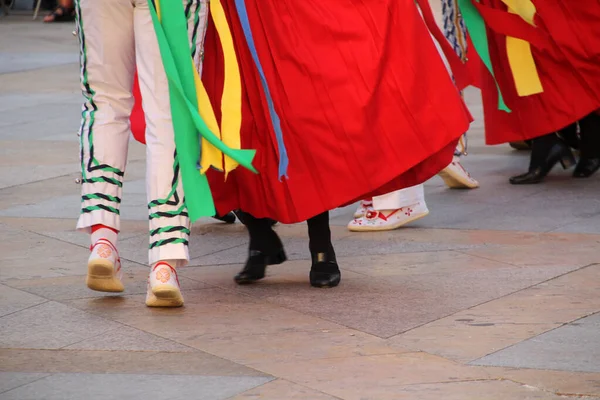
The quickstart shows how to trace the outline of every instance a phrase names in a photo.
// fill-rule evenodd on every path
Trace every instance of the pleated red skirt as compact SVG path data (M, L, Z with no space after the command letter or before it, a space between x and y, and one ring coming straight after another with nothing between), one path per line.
M496 88L491 76L487 71L483 71L482 90L485 120L486 141L489 145L530 139L556 131L571 124L600 108L600 0L533 0L537 10L535 24L546 40L546 46L542 48L532 46L532 52L541 80L544 92L539 94L523 97L518 97L506 54L506 36L489 29L490 53L494 67L494 71L506 103L513 112L509 113L498 110L498 100ZM481 0L482 4L500 10L506 10L506 6L499 0Z
M256 65L252 58L232 0L225 0L224 5L232 31L242 75L243 93L242 147L257 149L254 165L260 173L256 175L240 167L231 173L226 182L221 172L209 171L209 176L218 211L222 213L239 208L258 217L269 217L284 223L295 223L362 198L385 193L424 182L450 163L457 139L469 128L470 116L450 78L413 0L385 0L369 1L345 0L245 0L246 6L257 50L281 125L289 159L288 177L280 180L278 174L278 152L275 136ZM209 25L206 39L203 78L215 107L218 111L223 79L223 60L214 26Z

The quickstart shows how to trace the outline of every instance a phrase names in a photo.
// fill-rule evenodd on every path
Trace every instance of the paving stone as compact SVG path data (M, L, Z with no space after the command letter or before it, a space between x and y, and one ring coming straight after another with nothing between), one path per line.
M444 359L422 353L407 353L400 354L334 358L305 361L297 361L285 363L280 362L253 364L254 368L343 399L367 399L393 398L403 386L416 384L490 379L491 375L481 368L475 368L453 363Z
M494 367L489 367L489 370L505 379L550 392L560 394L568 398L575 398L587 396L600 398L600 373L589 373L561 371L555 371L531 369L502 368Z
M339 325L328 321L261 301L245 295L216 288L209 288L195 291L184 292L185 307L177 309L152 309L143 306L143 296L128 296L123 299L112 299L108 298L91 300L86 299L70 301L69 304L93 314L124 323L132 327L191 346L201 342L203 347L214 338L228 338L240 335L273 334L289 332L330 330L344 328Z
M78 58L76 54L70 53L61 54L59 53L12 53L0 52L0 74L15 72L20 72L25 70L42 68L52 66L74 63L78 62Z
M411 330L392 338L391 342L404 348L425 351L458 361L468 362L484 356L559 327L563 324L576 320L600 309L600 300L595 295L600 289L600 283L596 278L599 269L594 265L529 288L457 313Z
M277 379L233 397L231 400L251 400L255 399L268 400L279 400L283 399L296 400L304 400L308 399L313 400L334 400L336 398L320 392L281 379Z
M79 275L86 272L85 263L89 256L89 249L63 242L41 235L12 228L0 222L0 241L3 245L2 263L0 265L0 282L5 282L14 279L27 279Z
M598 333L600 329L600 314L581 319L525 341L475 361L472 364L481 365L500 366L520 368L527 368L589 372L600 372L600 337Z
M38 400L42 395L45 400L78 400L83 398L91 400L120 400L126 398L134 399L143 398L149 400L184 400L192 398L200 400L223 400L269 381L269 378L253 377L220 377L159 375L113 374L56 374L2 394L4 400Z
M281 361L308 360L369 355L402 353L406 351L396 347L387 346L386 340L354 330L345 328L343 329L330 329L303 331L287 331L263 334L246 334L242 332L234 336L225 334L217 337L211 337L209 341L204 337L186 340L186 344L244 365L248 365L268 361Z
M404 387L399 390L393 395L389 393L377 393L377 389L366 397L349 397L348 399L356 398L357 399L413 399L417 398L421 400L437 400L441 398L445 400L499 400L508 399L531 400L560 400L566 397L544 391L537 388L512 382L504 381L475 381L471 382L441 383L434 384L414 385Z
M47 300L29 293L0 284L0 317L46 302Z
M119 326L119 324L92 315L56 302L47 302L0 318L0 347L7 348L26 348L57 349L100 335Z
M165 374L165 370L172 375L232 376L255 376L264 377L268 375L258 371L206 353L201 351L189 352L124 351L55 350L21 349L0 349L0 371L6 372L47 373L79 373L102 374L106 373L125 374Z
M29 373L7 372L0 372L0 396L3 393L21 386L35 381L43 378L49 376L49 374L37 373Z
M69 350L96 350L119 351L154 351L177 352L191 352L195 351L193 348L159 337L137 329L125 326L120 326L93 337L62 348Z
M342 284L333 290L317 290L307 285L307 266L302 261L292 261L283 265L299 272L292 276L286 276L279 266L272 267L273 275L272 281L238 288L238 290L250 296L262 298L272 303L381 337L389 337L476 305L530 286L570 271L568 267L543 268L539 267L521 268L497 264L495 268L478 270L476 266L470 270L455 272L451 270L428 274L416 274L408 276L394 275L371 277L361 274L343 272ZM342 268L347 259L349 266L361 263L361 259L340 257L339 261ZM194 277L202 281L203 269L199 269ZM210 284L221 285L209 279Z

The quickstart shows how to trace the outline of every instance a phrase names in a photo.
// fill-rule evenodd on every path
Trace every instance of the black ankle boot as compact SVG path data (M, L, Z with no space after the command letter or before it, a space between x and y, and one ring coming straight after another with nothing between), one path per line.
M564 169L568 169L575 164L575 159L571 150L568 145L561 140L552 133L553 138L548 136L534 139L533 148L529 170L527 173L509 178L510 183L515 185L532 184L540 183L552 169L556 164L560 162Z
M573 176L577 178L587 178L591 176L600 169L600 158L581 158L576 167Z
M310 273L310 282L311 286L320 288L337 286L340 282L341 278L341 273L338 266L333 248L331 248L328 252L322 253L311 253L312 261L312 265Z
M276 265L281 264L287 260L287 257L283 248L282 248L276 253L271 255L255 250L250 250L248 258L244 267L234 278L235 282L240 285L246 284L250 284L264 278L267 265Z
M573 176L577 178L588 178L600 169L600 115L595 114L591 114L579 121L581 133L580 132L581 142L581 157L575 169Z

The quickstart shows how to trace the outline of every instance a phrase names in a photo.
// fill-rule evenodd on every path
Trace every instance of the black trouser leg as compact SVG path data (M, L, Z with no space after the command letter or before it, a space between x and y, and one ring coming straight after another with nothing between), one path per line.
M244 223L249 233L250 239L250 250L259 251L270 255L279 251L283 246L280 239L276 233L272 228L272 220L265 218L256 218L250 214L243 212Z
M600 158L600 115L593 113L579 121L581 132L580 131L581 142L581 157L589 159L594 158Z
M307 220L309 241L309 247L311 254L320 253L326 253L332 250L331 235L329 220L329 212L325 212Z
M553 146L562 140L554 133L553 133L542 136L533 139L529 170L533 170L545 164L548 156Z
M590 176L600 169L600 116L594 113L593 113L579 121L581 142L580 151L581 158L574 172L574 177L581 178L585 178Z

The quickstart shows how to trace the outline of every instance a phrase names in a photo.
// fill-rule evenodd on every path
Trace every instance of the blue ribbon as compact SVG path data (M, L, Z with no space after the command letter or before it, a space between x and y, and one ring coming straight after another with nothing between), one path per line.
M279 156L278 176L280 179L285 176L287 177L287 170L289 162L280 123L280 119L274 107L274 105L262 66L259 59L255 45L244 0L235 0L236 9L243 29L246 41L260 76L263 89L267 102L272 124L275 132Z

